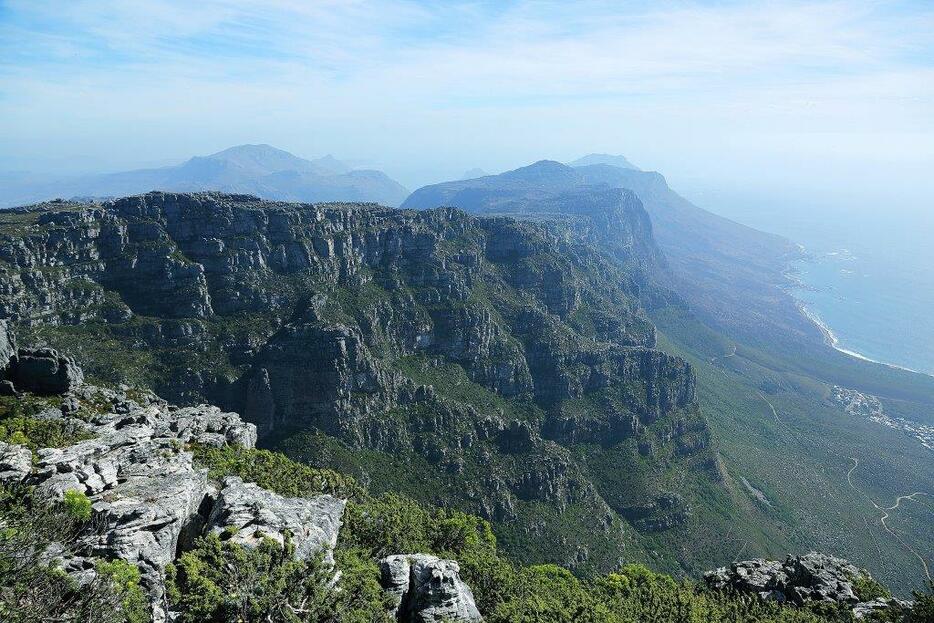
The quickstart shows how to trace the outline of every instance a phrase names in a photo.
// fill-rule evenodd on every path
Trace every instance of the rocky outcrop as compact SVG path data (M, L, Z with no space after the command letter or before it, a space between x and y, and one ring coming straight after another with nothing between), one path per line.
M27 391L40 395L54 395L68 392L78 387L83 381L83 371L72 358L60 355L56 350L49 348L38 348L34 349L18 349L7 374L17 391Z
M338 534L345 501L326 495L308 499L285 498L233 477L225 480L219 491L209 482L206 469L196 466L186 444L195 443L213 446L232 444L252 448L256 440L256 426L242 421L238 415L210 406L176 408L149 394L138 394L134 401L121 392L84 386L62 398L61 412L42 417L62 417L83 428L87 439L66 447L39 449L34 466L30 450L10 444L0 444L0 482L22 482L35 487L38 495L55 499L75 490L90 497L96 530L81 537L80 556L59 561L64 569L80 580L94 576L93 558L120 559L136 564L153 606L154 622L165 621L163 570L201 534L234 528L234 541L252 548L266 537L283 543L288 532L297 557L303 558L322 552L329 563ZM82 405L94 405L97 411L85 421L67 416Z
M882 607L882 603L870 602L861 603L855 586L859 578L868 577L868 573L842 559L816 552L798 556L789 555L784 561L758 559L735 562L730 565L705 574L704 579L709 587L719 590L728 590L754 594L763 599L802 605L812 602L830 602L848 605L860 617ZM894 606L894 600L878 600Z
M460 578L460 569L457 562L423 554L388 556L380 561L381 581L384 589L393 596L396 617L402 623L478 622L482 620L470 589Z
M322 495L311 499L301 498L287 498L268 491L252 483L244 483L239 477L226 477L223 482L208 518L210 530L219 534L227 531L231 533L230 541L246 547L255 547L265 538L270 538L281 544L285 543L287 534L295 548L295 557L305 559L314 554L324 552L326 563L333 563L331 552L336 544L346 501L329 495Z
M214 491L208 480L206 470L195 467L191 454L184 450L184 444L194 442L215 445L238 443L251 447L256 437L254 426L241 421L237 415L206 406L177 409L151 396L143 396L138 403L117 392L85 386L74 397L90 403L108 405L83 425L91 438L63 448L47 448L38 450L36 465L23 479L42 495L60 499L67 491L78 491L90 497L95 521L102 529L86 537L83 546L94 557L119 558L137 565L153 605L155 621L164 620L165 614L161 604L164 592L162 576L164 567L178 554L181 535L201 532ZM80 561L67 561L70 568L81 569Z

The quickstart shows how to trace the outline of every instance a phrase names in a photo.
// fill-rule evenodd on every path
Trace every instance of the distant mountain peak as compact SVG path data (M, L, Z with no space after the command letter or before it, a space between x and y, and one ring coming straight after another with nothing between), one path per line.
M573 169L566 165L556 161L550 160L541 160L532 164L501 174L503 177L533 180L555 176L565 176L569 174L573 174Z
M481 168L476 167L468 170L462 175L461 179L464 180L476 179L481 177L485 177L489 175L486 171Z
M245 144L232 147L200 158L196 157L189 161L206 160L225 163L258 174L266 174L289 170L307 171L316 167L313 163L290 153L267 144Z
M569 163L569 166L576 167L595 165L608 165L626 169L637 170L642 170L630 162L627 158L621 155L602 154L592 153Z
M170 191L217 191L252 194L268 199L296 201L373 201L396 206L409 194L406 189L380 171L357 171L330 155L316 160L308 160L267 144L242 144L205 156L196 156L178 165L156 168L86 176L43 183L27 181L19 185L5 184L0 195L0 205L15 205L45 200L58 196L116 196L143 193L154 189Z

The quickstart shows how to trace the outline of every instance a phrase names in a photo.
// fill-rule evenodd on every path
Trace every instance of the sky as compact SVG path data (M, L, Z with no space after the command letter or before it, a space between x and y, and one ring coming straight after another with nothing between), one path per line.
M476 166L493 173L545 158L568 161L590 152L622 153L642 168L662 171L674 186L701 204L739 213L758 204L774 211L789 203L812 202L855 210L892 210L900 214L931 215L934 177L934 2L848 0L789 2L560 2L262 1L0 0L0 170L28 170L46 174L117 170L172 163L244 143L268 143L307 158L329 154L381 168L410 188L455 177Z

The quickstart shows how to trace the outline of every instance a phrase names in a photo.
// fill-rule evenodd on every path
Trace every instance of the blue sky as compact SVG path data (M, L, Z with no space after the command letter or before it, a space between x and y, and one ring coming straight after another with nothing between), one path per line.
M495 172L543 158L569 160L588 152L622 153L645 168L658 169L701 202L779 201L806 193L834 202L876 203L896 193L899 204L927 210L934 180L934 3L862 1L758 2L421 2L268 0L264 2L155 0L151 2L0 0L0 169L51 172L114 170L176 161L246 142L269 143L309 158L330 153L379 166L410 187L455 176L474 166Z

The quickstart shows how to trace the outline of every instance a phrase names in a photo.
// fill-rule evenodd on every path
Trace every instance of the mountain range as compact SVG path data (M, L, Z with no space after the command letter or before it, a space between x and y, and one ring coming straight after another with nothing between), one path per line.
M748 556L769 557L816 548L845 556L905 593L921 584L934 548L934 506L920 492L934 490L928 430L934 429L934 379L846 356L831 347L789 294L788 264L801 256L796 244L704 211L673 191L660 173L640 170L622 156L590 155L568 165L544 160L512 171L420 187L395 209L367 203L291 203L267 193L284 178L332 179L353 174L331 158L308 162L272 148L251 146L144 173L228 186L230 192L152 192L110 200L54 201L0 212L0 319L8 319L20 343L63 350L80 361L88 380L103 386L144 388L180 405L216 404L255 425L260 447L286 455L298 465L351 476L375 495L404 495L418 503L477 515L488 521L502 555L523 564L557 563L584 577L611 571L633 560L674 575L698 577L704 570ZM250 191L242 180L271 185Z
M226 192L251 194L270 199L313 202L342 200L347 201L374 202L392 206L398 205L409 194L406 189L380 171L351 168L329 155L316 160L305 160L270 145L238 145L208 156L196 156L179 165L149 169L57 179L24 175L4 174L0 195L0 206L11 206L59 198L88 197L114 197L147 192L152 190L179 191L217 190Z

